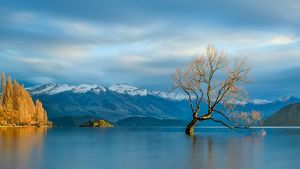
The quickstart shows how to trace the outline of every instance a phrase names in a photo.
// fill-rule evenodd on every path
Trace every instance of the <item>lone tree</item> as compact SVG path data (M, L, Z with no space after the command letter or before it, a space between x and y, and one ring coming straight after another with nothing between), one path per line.
M208 46L204 54L195 58L189 65L178 69L174 75L173 80L174 88L178 88L187 94L192 115L192 119L186 128L185 133L189 135L193 134L196 123L200 121L212 120L225 126L232 129L239 128L247 128L262 119L260 113L256 112L247 113L245 112L241 113L233 112L232 106L236 103L243 100L245 91L242 86L249 82L248 77L251 69L249 68L244 59L237 59L231 64L223 52L219 52L213 46ZM201 111L205 107L205 111Z

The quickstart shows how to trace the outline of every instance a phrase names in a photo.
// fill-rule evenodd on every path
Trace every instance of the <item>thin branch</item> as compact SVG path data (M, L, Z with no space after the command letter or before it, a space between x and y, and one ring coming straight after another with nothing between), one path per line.
M222 121L220 120L215 119L211 117L210 119L214 121L222 124L230 129L236 129L233 127L228 125Z
M216 122L220 123L225 126L229 128L230 129L236 130L237 129L249 129L249 127L247 126L232 126L228 125L224 122L220 120L215 119L211 117L210 119Z
M194 115L195 112L192 99L190 94L187 90L183 88L184 92L188 95L191 109Z
M230 118L225 115L225 114L218 110L213 110L213 112L215 112L221 115L227 119L228 121L233 122L229 119Z

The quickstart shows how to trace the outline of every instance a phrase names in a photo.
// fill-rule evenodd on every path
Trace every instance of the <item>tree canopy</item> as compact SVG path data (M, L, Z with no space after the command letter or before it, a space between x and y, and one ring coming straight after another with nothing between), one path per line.
M5 126L19 126L26 125L24 126L32 125L39 126L44 125L48 125L48 121L47 114L43 107L41 102L38 100L34 103L31 97L29 92L25 90L23 86L19 84L15 79L12 83L11 77L6 78L5 74L3 72L1 75L1 89L0 102L1 100L0 107L0 125Z
M246 128L261 120L260 112L245 112L241 113L233 112L233 107L237 102L242 101L246 95L243 85L249 83L249 74L251 70L244 58L236 58L232 64L223 52L219 52L213 46L208 46L204 54L195 58L189 65L178 68L173 77L174 88L181 89L188 97L192 116L192 120L187 127L186 132L188 134L192 134L195 124L199 121L211 120L233 129L236 128ZM207 108L206 112L200 110L203 102Z

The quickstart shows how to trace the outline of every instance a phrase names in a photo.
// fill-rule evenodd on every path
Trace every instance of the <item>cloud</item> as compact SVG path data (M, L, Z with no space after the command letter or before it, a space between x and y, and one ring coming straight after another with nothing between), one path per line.
M80 83L85 82L110 84L126 82L140 86L167 89L171 84L171 75L177 67L189 62L192 58L202 53L207 45L211 44L222 50L231 58L242 56L246 55L253 68L253 79L258 81L251 90L254 98L269 95L273 97L283 95L279 92L274 94L267 91L263 92L258 87L270 81L267 76L274 76L273 72L284 72L291 67L300 67L300 47L299 14L296 2L291 3L274 0L270 6L268 1L242 1L234 0L229 2L215 1L161 1L157 0L149 1L137 1L133 0L119 1L75 1L63 0L58 4L51 1L44 1L32 0L25 3L17 0L13 2L4 0L0 12L0 60L0 68L21 78L36 83L52 81ZM293 82L293 78L284 80L284 76L279 76L276 82L278 88L286 88L284 81ZM290 90L296 90L295 86Z
M275 37L271 40L271 44L280 45L286 45L286 44L298 42L300 39L300 38L295 36L296 35L282 35L284 36L279 36Z
M43 84L44 83L55 83L56 81L54 78L50 77L42 77L37 76L33 77L30 77L26 79L30 81L33 83Z
M271 99L280 97L281 96L299 96L297 92L300 90L299 86L300 82L299 75L300 77L300 66L295 67L291 67L283 69L284 70L274 70L271 72L267 73L263 73L257 74L255 80L254 78L253 83L248 86L250 97L256 97L255 93L259 93L266 98L271 98Z

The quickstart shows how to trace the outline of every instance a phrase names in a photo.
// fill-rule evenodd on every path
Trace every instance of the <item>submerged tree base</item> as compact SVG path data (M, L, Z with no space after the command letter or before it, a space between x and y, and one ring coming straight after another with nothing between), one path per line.
M193 119L187 126L185 132L187 135L193 135L194 133L194 128L196 124L198 121L197 119Z

